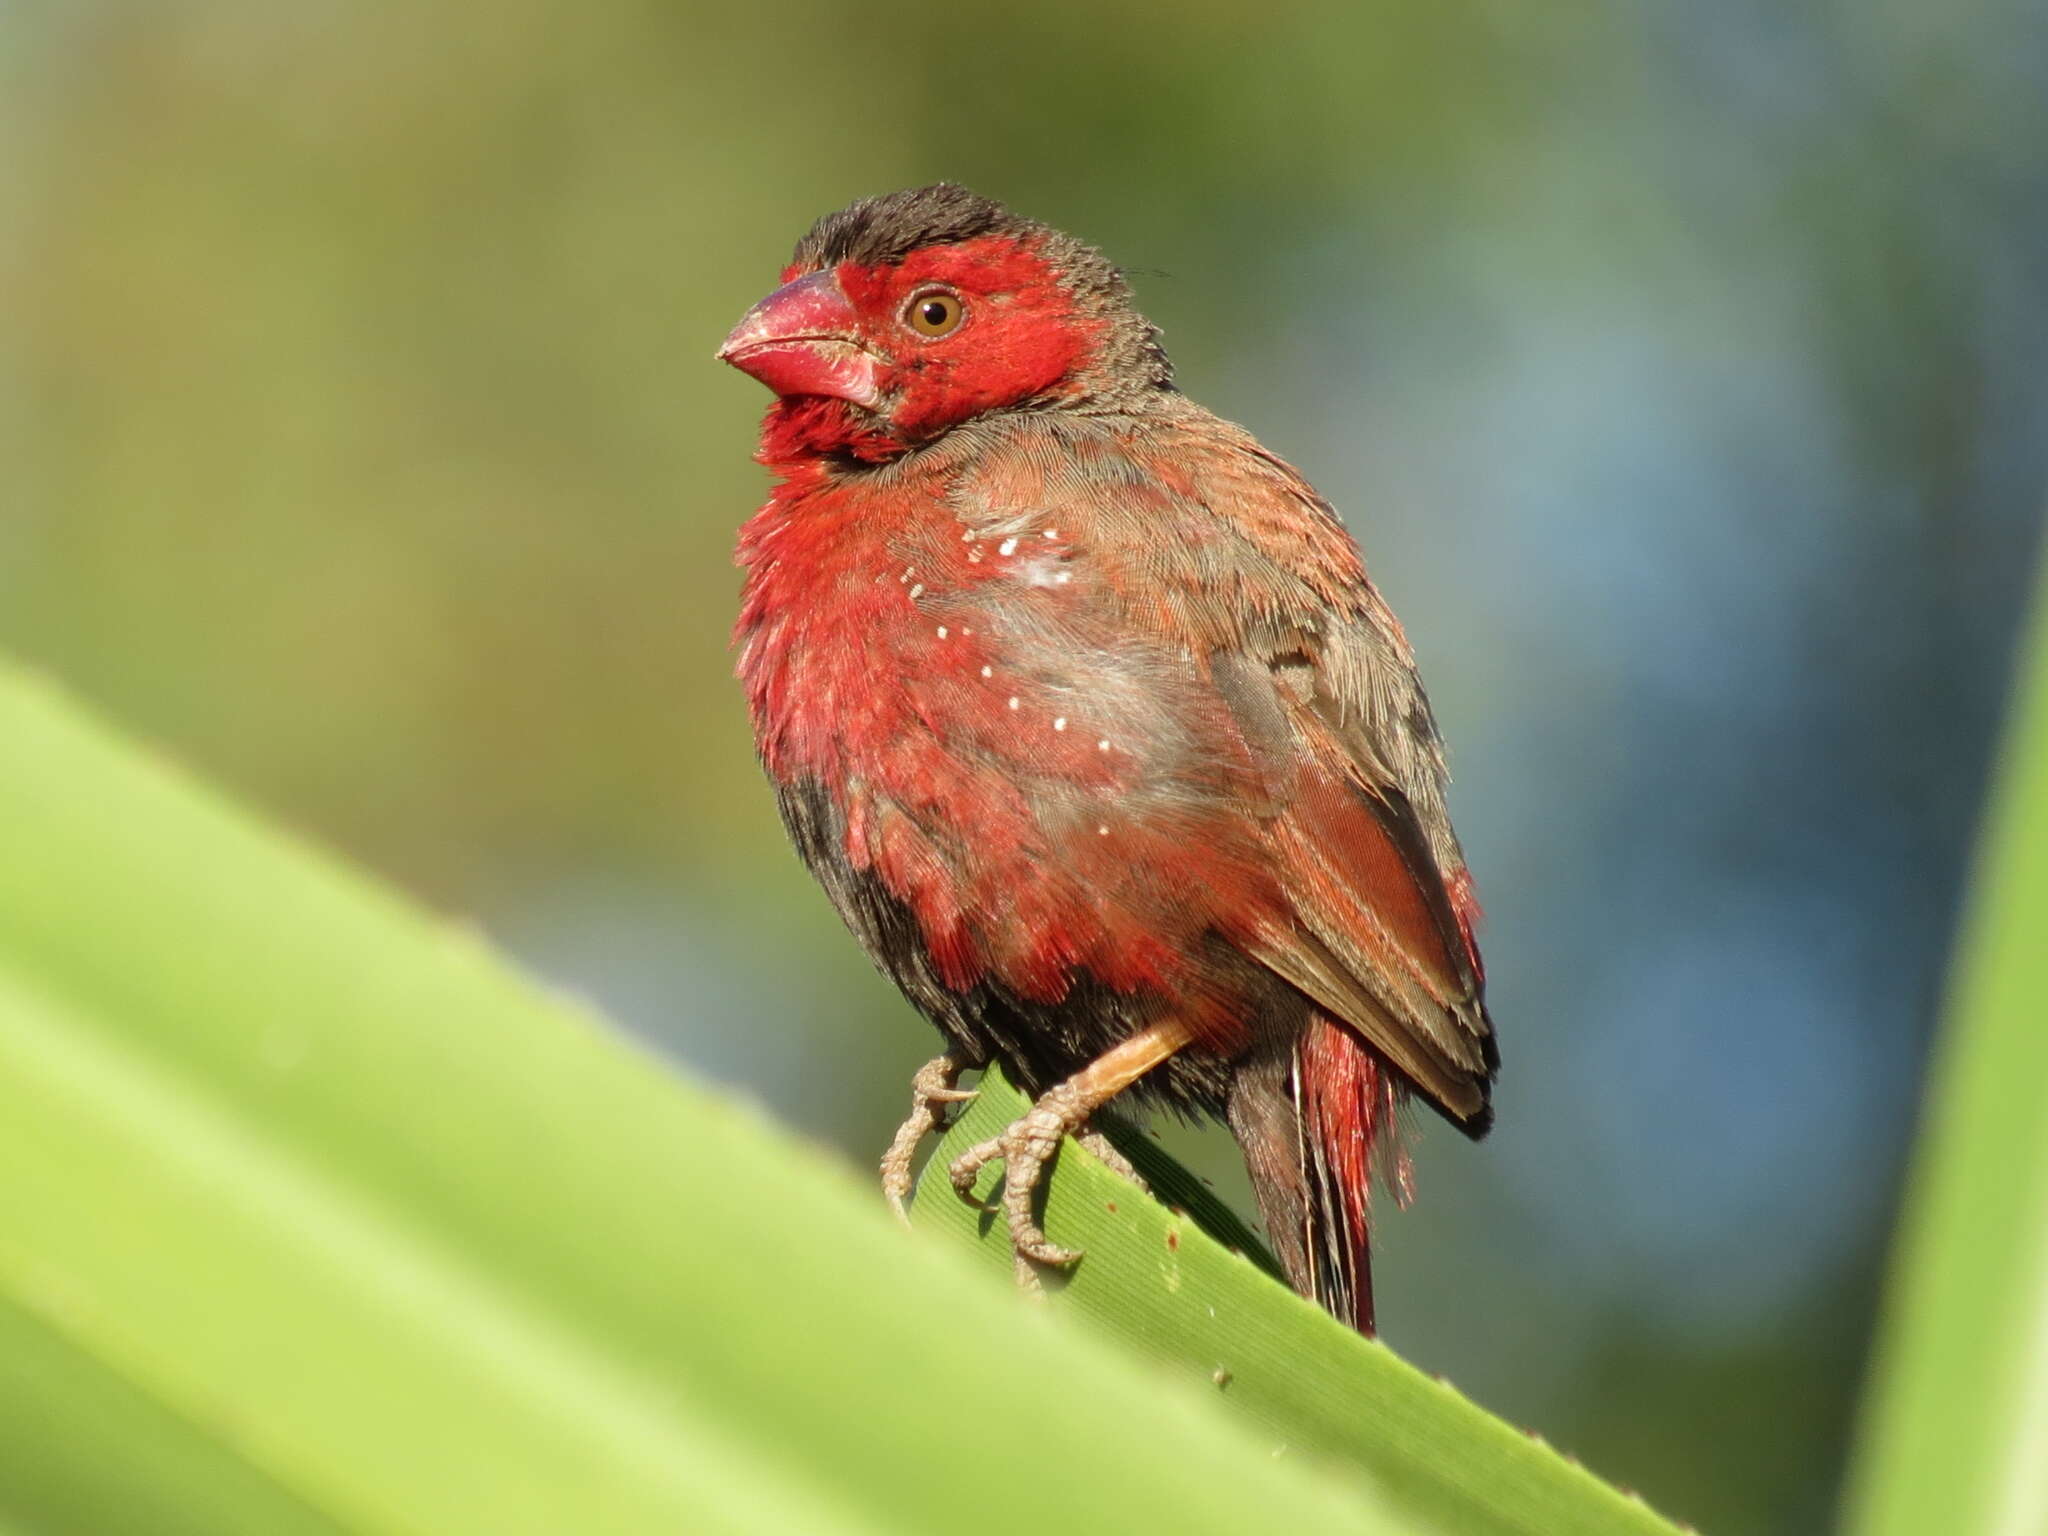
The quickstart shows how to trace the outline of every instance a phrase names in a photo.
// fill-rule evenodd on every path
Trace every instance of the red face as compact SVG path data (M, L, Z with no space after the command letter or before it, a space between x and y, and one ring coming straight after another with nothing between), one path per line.
M1007 235L914 250L900 262L870 266L847 262L823 272L792 266L783 273L784 285L748 312L718 354L781 395L783 411L805 425L803 447L852 450L864 458L887 457L985 411L1078 388L1073 375L1101 330L1101 322L1079 311L1071 294L1029 244Z

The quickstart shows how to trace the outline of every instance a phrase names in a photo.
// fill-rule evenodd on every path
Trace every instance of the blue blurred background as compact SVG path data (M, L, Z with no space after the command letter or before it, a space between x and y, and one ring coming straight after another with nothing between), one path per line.
M1385 1224L1381 1316L1397 1349L1712 1532L1811 1532L1829 1519L2048 475L2048 2L1793 4L1730 0L1163 7L1071 0L1007 10L535 0L471 6L77 1L0 9L0 640L242 794L490 932L560 983L865 1167L895 1122L932 1037L866 966L782 843L728 668L732 533L765 489L747 454L765 395L709 356L812 218L859 195L949 176L1086 236L1129 267L1192 392L1303 467L1343 510L1416 644L1453 749L1456 813L1490 913L1485 941L1506 1057L1496 1136L1478 1148L1426 1132L1417 1208ZM1232 1151L1209 1137L1189 1152L1228 1182Z

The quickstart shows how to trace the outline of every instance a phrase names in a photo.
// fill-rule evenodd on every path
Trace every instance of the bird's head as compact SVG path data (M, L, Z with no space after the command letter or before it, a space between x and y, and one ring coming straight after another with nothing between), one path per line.
M941 184L867 199L822 218L800 242L777 290L744 315L717 355L776 391L762 450L766 460L840 454L866 460L889 459L979 415L1020 408L1132 406L1171 387L1171 370L1152 327L1135 310L1121 273L1093 248L955 185Z

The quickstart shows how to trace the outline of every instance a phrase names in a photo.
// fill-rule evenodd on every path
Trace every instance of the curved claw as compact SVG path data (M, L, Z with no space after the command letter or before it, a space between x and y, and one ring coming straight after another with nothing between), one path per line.
M974 1192L979 1177L988 1164L1003 1157L1002 1138L992 1138L975 1144L956 1157L948 1166L948 1176L957 1196L975 1209L992 1210L996 1207L990 1202L984 1201Z

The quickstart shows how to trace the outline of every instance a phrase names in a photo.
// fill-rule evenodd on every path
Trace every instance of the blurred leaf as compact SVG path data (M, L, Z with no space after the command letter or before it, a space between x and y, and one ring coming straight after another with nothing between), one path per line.
M1267 1272L1273 1264L1242 1224L1195 1180L1141 1135L1114 1136L1160 1198L1149 1198L1068 1142L1046 1187L1045 1223L1054 1241L1085 1250L1069 1277L1046 1277L1060 1298L1120 1339L1206 1387L1241 1414L1274 1458L1304 1458L1355 1467L1401 1507L1407 1529L1556 1536L1579 1532L1668 1533L1675 1530L1634 1495L1609 1486L1526 1431L1510 1426L1301 1299ZM1023 1097L994 1070L984 1076L980 1095L949 1130L928 1165L913 1208L918 1222L961 1235L1007 1276L1012 1264L1004 1221L957 1198L942 1170L971 1144L997 1134L1028 1107ZM984 1196L996 1187L993 1169L981 1182Z
M1155 1376L968 1273L957 1255L901 1233L869 1190L785 1135L662 1070L574 1009L536 993L464 933L436 928L374 885L256 824L76 714L51 691L0 665L0 1352L0 1523L77 1532L646 1532L1045 1531L1049 1520L1099 1529L1410 1531L1371 1488L1273 1457L1190 1388Z
M1940 1049L1892 1287L1854 1487L1852 1529L1866 1536L1993 1533L2028 1536L2048 1529L2048 608L2038 609L1964 943L1948 1028Z

